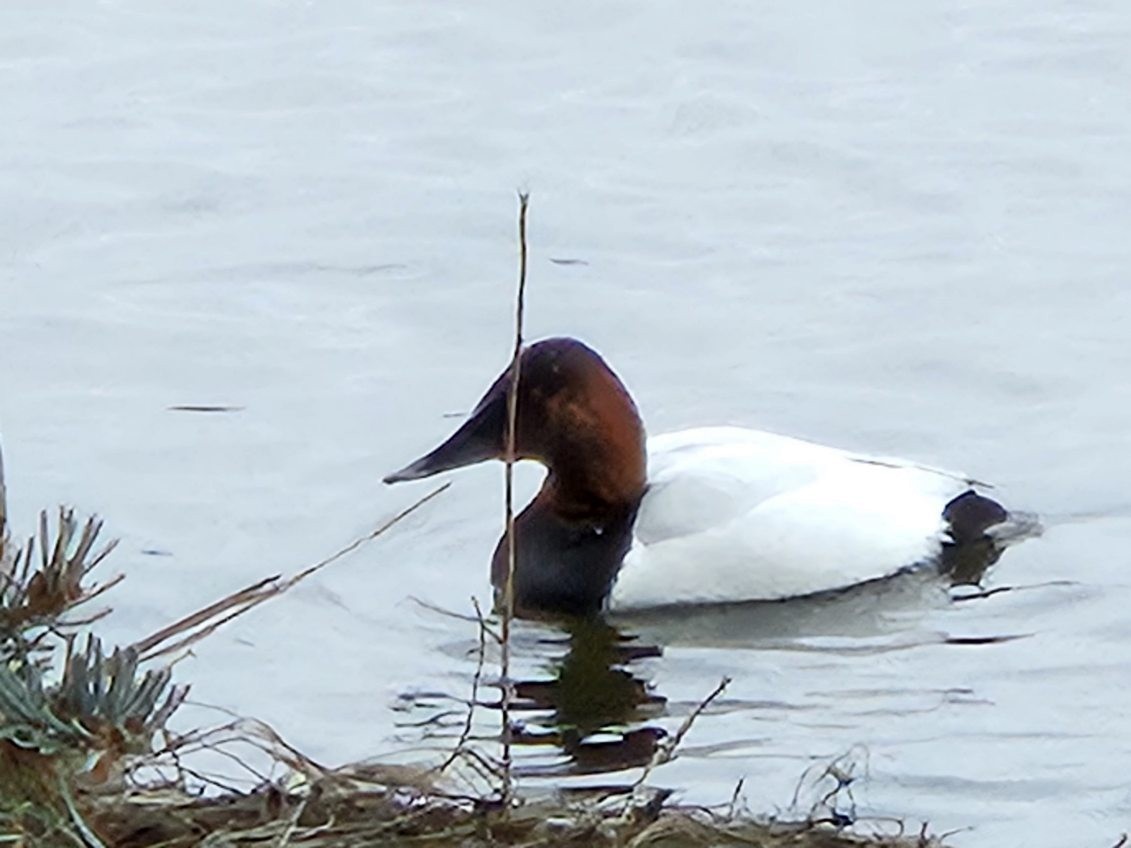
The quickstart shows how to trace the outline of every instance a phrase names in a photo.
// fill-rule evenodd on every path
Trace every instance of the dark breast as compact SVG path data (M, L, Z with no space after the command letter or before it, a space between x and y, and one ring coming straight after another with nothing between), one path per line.
M521 613L588 615L600 611L631 542L636 508L603 524L565 521L535 501L515 521L517 544L514 584L516 610ZM492 582L496 590L496 603L501 606L507 570L508 546L506 535L497 544L492 563Z

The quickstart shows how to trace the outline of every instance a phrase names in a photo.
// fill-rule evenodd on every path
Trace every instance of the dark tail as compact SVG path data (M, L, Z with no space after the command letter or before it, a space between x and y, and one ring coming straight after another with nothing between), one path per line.
M945 545L940 560L940 570L951 579L952 584L976 584L980 582L986 570L998 560L1005 548L1012 542L1031 536L1039 535L1041 526L1035 515L1027 513L1011 513L996 501L969 489L950 501L943 510L943 517L948 522L951 541Z
M976 492L971 489L956 497L947 504L942 513L950 528L950 534L955 544L963 544L976 541L986 537L986 531L993 526L1006 522L1009 518L1009 512L997 502Z

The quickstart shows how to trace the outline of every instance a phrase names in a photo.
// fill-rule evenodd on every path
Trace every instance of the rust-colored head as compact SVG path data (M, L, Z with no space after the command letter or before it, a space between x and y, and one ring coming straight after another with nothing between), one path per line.
M531 345L522 353L517 403L516 451L518 459L535 459L551 470L542 493L559 512L582 515L635 504L645 489L646 467L643 426L635 406L623 384L595 351L573 338L551 338ZM491 459L505 459L507 396L512 374L509 367L493 383L464 424L439 447L403 469L385 478L386 483L424 478L440 472Z

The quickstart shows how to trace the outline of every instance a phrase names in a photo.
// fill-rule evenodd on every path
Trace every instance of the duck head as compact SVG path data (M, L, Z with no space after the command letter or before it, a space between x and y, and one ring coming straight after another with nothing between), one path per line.
M573 338L550 338L528 346L521 355L517 401L516 458L537 460L547 467L550 472L540 494L560 515L577 517L635 507L646 486L646 463L643 427L637 409L622 382L595 351ZM491 459L506 458L507 397L513 374L510 366L492 384L462 426L438 447L385 479L386 484L414 480Z

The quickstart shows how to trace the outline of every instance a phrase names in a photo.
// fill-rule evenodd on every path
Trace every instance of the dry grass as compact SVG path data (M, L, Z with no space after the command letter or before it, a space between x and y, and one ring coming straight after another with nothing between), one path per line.
M475 802L377 784L367 787L355 781L340 783L333 776L290 795L272 786L238 798L202 799L167 792L158 799L151 791L130 799L116 798L92 803L89 820L107 842L123 848L212 846L297 845L348 848L377 845L398 846L596 846L644 848L651 846L759 846L763 848L923 848L942 845L928 836L856 836L821 824L761 822L741 815L727 816L699 808L640 808L636 815L624 816L618 808L592 801L578 803L560 798L524 802L504 815L500 809Z

